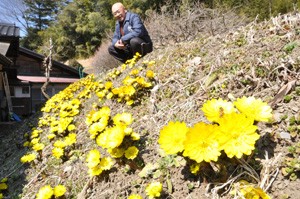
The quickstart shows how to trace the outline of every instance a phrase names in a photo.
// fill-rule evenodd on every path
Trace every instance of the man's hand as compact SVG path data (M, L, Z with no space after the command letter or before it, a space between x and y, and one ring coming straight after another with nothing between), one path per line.
M122 41L123 40L119 40L115 43L115 47L119 49L125 49L126 47Z

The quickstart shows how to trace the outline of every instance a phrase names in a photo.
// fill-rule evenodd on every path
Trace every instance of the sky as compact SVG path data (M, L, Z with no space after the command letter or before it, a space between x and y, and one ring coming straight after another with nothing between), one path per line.
M22 23L24 24L24 20L22 18L22 13L25 9L25 5L23 4L22 0L0 0L0 22L5 23L10 23L14 24L20 28L20 35L22 38L26 34L24 26Z

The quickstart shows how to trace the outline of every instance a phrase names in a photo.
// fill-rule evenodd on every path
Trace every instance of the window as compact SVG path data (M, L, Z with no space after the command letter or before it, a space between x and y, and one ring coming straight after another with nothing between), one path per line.
M15 86L14 89L14 97L19 98L25 98L23 97L27 98L30 97L30 87L28 86Z
M29 87L22 87L22 94L30 94L30 92Z

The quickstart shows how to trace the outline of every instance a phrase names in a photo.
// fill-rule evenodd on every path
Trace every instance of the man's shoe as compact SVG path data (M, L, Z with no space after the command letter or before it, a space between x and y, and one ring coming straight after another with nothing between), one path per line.
M153 47L152 43L144 43L144 41L141 45L142 49L142 56L146 55L148 53L152 52L153 48Z

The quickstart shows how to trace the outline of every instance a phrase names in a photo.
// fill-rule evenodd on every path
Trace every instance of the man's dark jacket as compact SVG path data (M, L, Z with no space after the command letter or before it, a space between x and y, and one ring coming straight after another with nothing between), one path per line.
M135 37L138 37L142 39L146 42L148 43L151 42L151 39L148 33L148 32L143 24L143 23L140 18L139 15L136 14L128 11L123 22L123 26L124 36L121 35L120 28L120 23L118 20L116 23L115 31L113 36L112 43L113 47L117 41L121 39L123 43L128 44L131 39Z

